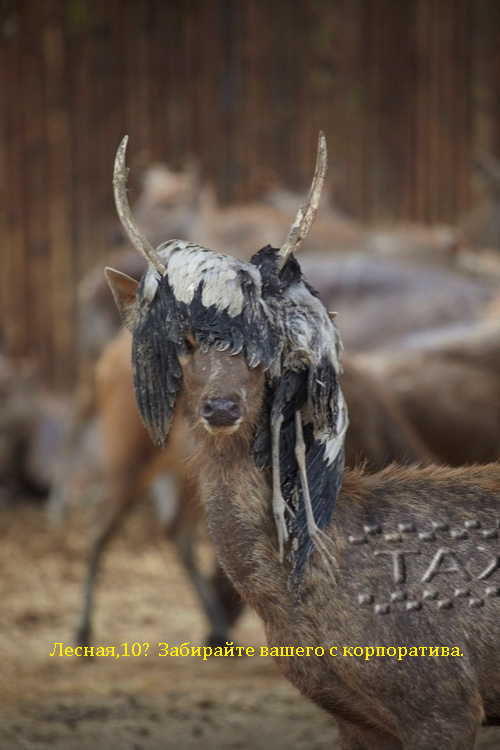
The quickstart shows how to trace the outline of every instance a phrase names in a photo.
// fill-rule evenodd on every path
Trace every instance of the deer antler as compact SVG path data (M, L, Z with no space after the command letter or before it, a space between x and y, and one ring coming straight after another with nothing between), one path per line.
M118 148L114 164L113 185L116 209L123 227L128 238L135 249L145 258L153 264L162 275L167 271L166 267L153 247L146 238L139 230L133 218L128 201L126 191L126 183L128 171L125 165L125 156L128 139L126 135L122 140Z
M316 215L327 168L327 153L326 140L323 132L321 130L319 134L316 165L315 172L309 195L308 202L299 208L296 218L291 226L285 242L278 252L279 262L279 267L282 268L291 254L298 249L306 237Z

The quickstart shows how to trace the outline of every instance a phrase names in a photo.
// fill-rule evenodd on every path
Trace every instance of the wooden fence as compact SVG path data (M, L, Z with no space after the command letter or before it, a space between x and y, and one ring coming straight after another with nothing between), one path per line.
M309 181L319 127L327 133L336 204L350 215L370 222L391 217L428 222L451 222L469 206L470 159L475 153L500 153L500 2L491 0L2 0L0 23L0 293L1 333L6 350L15 355L32 354L51 384L70 384L74 373L75 286L86 270L105 254L107 236L115 222L110 183L114 152L123 133L131 135L130 162L134 171L151 159L167 159L175 168L188 156L198 159L205 175L215 181L221 201L250 199L256 195L263 172L276 174L289 187L304 187Z

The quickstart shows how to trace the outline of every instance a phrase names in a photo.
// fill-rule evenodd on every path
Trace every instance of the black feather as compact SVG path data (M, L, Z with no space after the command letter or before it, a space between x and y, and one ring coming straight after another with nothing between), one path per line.
M296 516L289 520L289 530L292 540L290 555L292 569L289 581L290 588L298 594L304 572L313 544L307 530L307 521L301 481L295 453L296 439L295 413L307 403L310 421L303 425L303 435L305 444L307 477L313 515L319 529L324 530L331 520L342 479L344 460L343 448L330 466L326 456L328 436L336 437L339 396L339 382L330 351L326 348L316 366L305 364L302 351L294 358L294 352L286 349L293 337L285 327L294 321L300 323L311 318L311 348L317 347L314 310L317 314L319 295L303 278L299 264L293 256L289 258L282 270L278 270L278 256L276 250L267 245L254 255L251 262L258 267L262 276L262 295L273 312L272 318L276 326L275 337L284 347L276 352L282 357L281 365L273 367L268 377L268 398L270 406L268 431L259 431L259 441L254 447L261 461L266 443L262 436L268 439L268 466L271 453L270 428L280 414L284 417L280 433L280 480L282 494L288 506L294 510ZM321 307L320 316L326 331L333 330L325 310ZM311 352L311 361L316 360L317 350ZM284 369L285 360L293 369ZM321 435L321 439L316 439L314 435ZM333 336L331 346L336 344ZM328 346L328 340L321 344Z
M133 359L135 388L141 416L154 441L165 447L182 378L179 358L186 353L185 334L189 332L203 351L213 347L243 353L249 367L262 364L266 372L266 402L262 420L256 432L253 449L256 464L269 467L271 461L270 427L279 415L283 416L280 438L280 478L283 496L296 515L289 519L289 530L293 540L290 552L292 563L290 587L297 592L313 545L308 533L303 492L295 453L296 439L295 413L299 411L309 419L303 426L308 483L315 522L322 531L330 521L342 479L343 450L329 466L326 455L328 436L336 437L339 396L338 378L328 346L336 346L334 330L316 292L304 280L298 263L292 256L280 271L276 250L266 245L250 261L260 272L261 286L244 266L237 268L237 277L243 293L244 304L239 314L231 315L227 307L203 304L203 274L189 303L178 301L166 276L159 279L155 294L151 300L151 282L146 299L144 277L138 289L138 312L134 327ZM302 342L309 323L311 333L309 361ZM228 263L227 259L214 255L214 263ZM194 247L193 252L210 252Z
M324 530L330 523L342 482L344 463L344 451L343 447L332 464L328 465L325 456L325 444L316 441L309 450L306 458L307 474L314 518L319 529ZM308 558L313 548L313 543L307 532L307 522L301 487L299 490L299 509L294 519L294 527L293 534L297 541L297 550L293 552L292 557L293 565L289 583L291 589L298 593Z
M177 396L181 386L181 372L179 357L187 351L174 297L167 279L163 279L153 300L149 302L144 296L144 277L138 288L138 312L134 323L132 356L135 388L140 415L151 437L156 444L164 448L166 444Z
M308 403L314 428L317 433L324 432L333 434L336 428L338 409L339 380L330 356L323 355L317 367L309 369L308 384Z
M134 324L133 339L133 357L134 380L138 405L141 417L154 442L161 447L165 447L173 417L174 407L181 387L182 373L179 357L186 353L185 335L189 331L203 352L212 347L230 350L233 355L243 351L247 363L251 368L261 363L266 369L275 357L275 339L274 332L253 281L244 268L239 272L239 279L244 291L244 305L240 314L233 316L225 309L217 309L215 305L205 306L202 301L203 283L201 279L190 304L177 300L167 276L160 278L153 300L148 300L145 294L145 275L140 283L137 291L138 313Z

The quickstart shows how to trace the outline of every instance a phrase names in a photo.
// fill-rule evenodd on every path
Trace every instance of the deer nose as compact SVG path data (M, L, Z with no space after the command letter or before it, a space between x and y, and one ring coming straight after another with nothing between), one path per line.
M205 401L201 410L201 417L205 420L212 426L220 427L223 426L233 426L243 415L243 408L241 403L229 398L213 398Z

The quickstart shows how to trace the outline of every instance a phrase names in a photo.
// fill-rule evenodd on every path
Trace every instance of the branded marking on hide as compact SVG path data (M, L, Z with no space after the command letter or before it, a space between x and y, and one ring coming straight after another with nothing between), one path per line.
M391 602L401 602L406 600L407 598L407 593L403 591L393 591L390 596Z
M392 533L390 534L385 534L384 536L384 540L388 542L392 542L397 543L402 542L402 538L400 534L396 533Z
M452 530L451 533L451 538L459 540L463 539L467 539L468 538L468 534L466 530L456 529L458 530Z
M364 544L367 542L367 538L364 536L350 536L349 535L348 540L351 545L355 545Z
M358 603L362 605L368 605L373 604L374 600L374 596L370 594L360 594L358 597Z
M487 530L483 530L481 533L482 538L485 539L497 539L498 537L498 533L497 529L489 529Z
M480 528L480 522L477 520L466 520L464 523L464 527L469 530L475 530L479 528Z
M415 533L416 529L414 524L412 523L402 523L398 524L398 531L402 533Z
M469 599L469 607L476 608L482 607L484 604L484 600L481 598L477 597L473 597Z
M448 598L447 599L441 600L437 600L437 607L440 609L450 609L453 607L453 603L452 599Z
M488 597L499 597L500 595L500 589L499 585L494 587L487 587L485 592L485 596Z
M493 600L500 598L500 585L492 585L490 579L496 575L500 583L499 520L484 524L475 518L464 521L461 527L453 527L442 521L432 521L431 528L419 529L414 522L399 522L396 528L373 523L363 525L361 534L352 533L348 538L349 545L360 546L358 554L363 554L364 564L373 555L373 568L379 575L378 583L384 584L381 592L379 585L376 593L372 574L372 590L356 592L357 604L381 615L402 611L411 612L420 610L425 606L441 610L453 610L456 606L480 609Z
M364 532L369 535L373 535L382 533L382 529L380 525L376 524L374 525L365 525L363 528Z
M434 532L419 532L418 535L418 539L421 541L434 541L436 538Z
M423 595L423 599L425 600L429 600L433 601L437 599L438 599L439 594L437 591L429 590L424 590Z
M432 524L433 528L437 531L440 531L445 532L449 530L449 525L443 522L434 522L433 520Z

